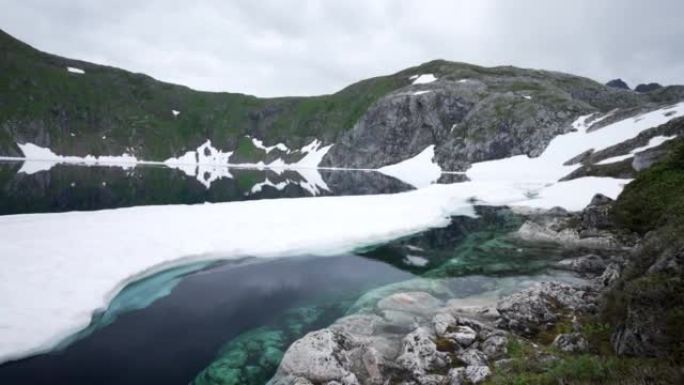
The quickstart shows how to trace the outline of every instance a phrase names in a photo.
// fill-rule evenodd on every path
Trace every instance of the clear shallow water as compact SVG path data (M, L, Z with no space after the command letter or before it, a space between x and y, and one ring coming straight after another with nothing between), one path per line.
M46 212L59 212L79 210L94 210L144 205L185 204L315 196L342 195L382 194L412 190L412 187L398 180L376 172L362 171L310 170L299 172L290 169L281 171L217 167L195 169L191 175L181 170L158 165L139 165L133 168L97 166L89 167L66 164L48 164L49 169L39 170L46 162L30 162L0 161L0 215Z

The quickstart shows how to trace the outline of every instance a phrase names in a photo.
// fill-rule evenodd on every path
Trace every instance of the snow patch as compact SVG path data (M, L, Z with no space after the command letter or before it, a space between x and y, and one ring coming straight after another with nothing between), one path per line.
M172 109L171 111L174 117L178 117L176 116L180 115L180 111L176 110L174 110Z
M76 67L72 67L68 66L66 68L69 73L80 74L85 74L85 71L82 69Z
M278 143L274 145L270 146L264 146L263 141L256 138L251 138L252 142L255 147L263 150L267 153L270 153L272 150L277 149L281 151L282 152L289 153L291 152L289 148L283 143ZM245 137L250 138L249 134Z
M587 132L589 115L578 118L572 125L577 131L557 136L551 141L543 153L534 159L524 155L520 155L502 159L482 162L473 164L466 174L472 181L494 181L514 183L523 182L540 186L556 182L579 167L579 165L564 166L563 163L577 155L592 149L598 151L632 138L645 130L665 123L670 120L679 116L684 116L684 101L674 107L675 113L667 117L663 117L662 110L656 110L641 115L639 121L629 118L608 125L598 130Z
M417 84L425 84L433 82L437 80L437 79L434 75L430 73L431 74L427 74L415 75L409 79L413 80L412 81L412 84L416 85Z
M663 143L669 140L673 139L677 137L676 135L672 136L658 136L651 138L647 144L643 146L634 149L627 154L613 157L605 159L595 164L601 165L613 163L621 161L625 159L632 158L636 153L660 146Z
M413 92L413 95L420 95L432 92L431 90L422 90L424 91L419 91Z
M433 162L434 156L434 145L430 145L417 155L393 165L385 166L377 170L382 173L400 180L417 188L428 186L438 180L441 175L442 170L437 164Z

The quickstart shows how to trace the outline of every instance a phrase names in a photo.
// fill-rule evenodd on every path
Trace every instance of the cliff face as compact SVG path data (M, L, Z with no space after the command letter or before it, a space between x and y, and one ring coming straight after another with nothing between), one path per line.
M282 142L294 150L318 138L324 145L335 144L323 161L324 166L371 168L392 164L418 154L429 145L436 145L436 159L444 170L462 170L472 162L519 154L538 155L554 136L570 129L570 122L581 114L618 108L638 108L669 103L684 98L684 87L666 87L646 94L608 87L588 79L560 73L505 67L488 68L437 60L390 75L360 81L334 94L310 97L259 98L244 94L199 92L114 68L59 57L41 52L0 31L0 156L20 156L16 143L32 142L61 154L78 155L116 155L127 152L141 159L161 160L193 150L209 139L214 146L225 151L236 151L238 158L252 161L272 159L275 152L269 154L241 140L247 135L262 140L266 146Z

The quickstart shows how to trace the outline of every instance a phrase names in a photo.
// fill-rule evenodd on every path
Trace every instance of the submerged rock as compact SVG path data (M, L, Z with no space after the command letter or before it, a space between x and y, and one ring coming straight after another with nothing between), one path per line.
M442 302L426 292L403 292L399 293L396 293L380 300L377 305L378 309L386 311L397 311L420 315L424 315L429 313L438 307L442 305Z

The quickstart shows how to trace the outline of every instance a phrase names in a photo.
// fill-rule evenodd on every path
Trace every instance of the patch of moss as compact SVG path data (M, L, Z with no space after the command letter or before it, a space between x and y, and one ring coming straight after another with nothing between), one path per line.
M452 340L448 338L441 337L437 337L434 341L437 350L441 352L454 352L458 347L458 345Z
M494 374L484 383L488 385L575 385L604 384L608 385L667 384L680 384L682 379L678 368L660 360L629 358L607 357L586 354L584 355L563 355L555 360L542 360L531 356L515 359L504 368L494 370Z
M640 173L634 181L627 185L612 209L611 213L613 217L620 225L640 234L644 234L661 226L671 226L684 227L684 140L679 139L667 159Z
M552 327L539 331L532 340L545 346L550 345L556 337L560 334L569 333L573 332L573 327L572 322L569 316L564 316L557 320Z

